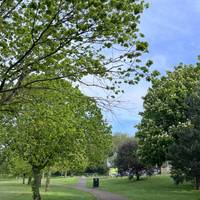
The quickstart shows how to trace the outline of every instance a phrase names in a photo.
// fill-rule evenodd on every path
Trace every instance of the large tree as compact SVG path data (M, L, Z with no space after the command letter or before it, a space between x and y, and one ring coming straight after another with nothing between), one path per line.
M115 162L119 172L128 172L134 174L132 175L136 175L137 180L139 180L141 173L142 170L144 170L144 166L139 160L137 153L138 146L137 141L133 139L130 139L126 141L118 148L117 155Z
M140 15L148 5L142 0L123 0L39 0L4 0L0 2L0 102L1 110L8 110L1 106L7 104L12 101L16 102L15 96L19 88L28 88L33 87L32 83L40 81L52 80L64 77L74 82L83 82L82 78L91 75L103 80L107 79L106 85L98 84L103 82L84 83L87 85L96 85L104 88L113 90L117 93L121 90L116 86L123 82L132 84L135 83L148 72L148 67L152 63L148 61L146 64L142 64L140 58L143 53L147 52L148 44L143 40L144 35L139 30L138 25L140 21ZM28 75L35 73L49 75L28 82L24 81Z
M80 93L79 89L74 89L69 83L64 80L58 80L51 83L51 92L48 90L37 90L39 89L29 91L25 90L23 94L23 98L28 100L26 104L17 105L18 111L14 116L4 115L2 120L7 130L4 136L4 147L10 149L18 155L18 156L31 165L34 179L32 188L33 190L33 200L41 200L39 190L41 171L46 167L52 166L61 159L71 161L70 165L76 167L77 162L82 162L85 166L98 160L100 161L105 158L106 154L109 150L111 139L111 133L110 128L102 118L100 110L94 101ZM48 88L49 84L48 82L42 83L37 83L37 88L44 87ZM33 75L31 79L36 78Z
M188 116L187 122L183 123L181 123L176 127L172 127L171 129L171 133L176 139L173 143L169 148L168 157L173 168L174 173L175 172L181 172L183 177L184 176L188 179L195 179L196 186L196 190L200 188L200 170L199 172L200 166L200 123L199 125L200 117L200 91L198 86L186 99L186 104L188 107L187 118Z
M152 81L152 87L149 89L147 94L144 98L144 110L141 114L142 118L141 122L138 126L138 131L136 135L139 139L139 154L143 161L149 164L154 165L161 165L166 159L166 153L169 146L176 138L169 132L170 128L179 124L179 123L186 122L188 117L188 108L185 101L187 97L198 83L200 78L200 64L198 63L195 65L181 65L175 68L174 72L167 72L167 75L157 78Z

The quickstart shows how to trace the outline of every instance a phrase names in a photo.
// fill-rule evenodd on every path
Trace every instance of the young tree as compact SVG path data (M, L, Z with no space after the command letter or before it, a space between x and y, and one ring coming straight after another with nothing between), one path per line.
M32 187L34 200L40 200L41 198L39 190L41 174L41 171L46 167L52 166L62 158L71 161L71 165L75 166L78 161L81 162L83 161L87 163L92 162L94 156L91 148L95 146L96 142L100 143L94 150L94 154L100 146L103 150L99 149L97 156L101 159L108 151L110 146L111 131L102 118L100 110L96 105L94 101L81 94L79 90L74 88L67 82L63 80L58 80L51 83L51 91L49 94L49 90L37 90L39 89L29 91L25 90L22 96L30 101L25 104L18 105L18 113L7 122L9 115L4 118L7 127L7 131L3 142L13 151L25 161L31 165L34 180ZM42 87L48 87L50 83L47 82L43 83L37 83L37 88Z
M143 11L148 5L142 0L133 1L127 0L78 0L74 1L54 0L12 0L5 0L0 2L0 90L0 102L1 110L7 110L2 108L3 105L8 104L12 101L19 102L14 98L20 88L30 88L34 82L53 80L66 77L70 81L83 83L82 78L91 75L101 79L107 79L107 83L105 86L97 84L98 86L113 90L117 93L121 90L116 86L123 82L133 84L146 74L151 63L142 64L140 58L142 54L147 52L148 44L143 40L144 35L139 30L138 25L140 21L140 16ZM46 74L42 79L39 75L36 80L25 81L26 77L32 74ZM107 53L111 48L113 53Z
M138 131L136 136L139 140L139 154L143 161L152 165L160 165L166 160L166 156L167 150L170 144L176 139L169 131L171 127L176 126L180 123L187 122L188 108L185 100L192 91L194 87L198 85L200 72L200 65L198 62L195 66L189 65L181 65L176 68L173 72L167 72L167 75L159 78L154 79L152 82L152 87L149 89L147 94L144 98L144 111L145 112L141 113L142 118L141 122L138 126Z
M138 146L136 140L131 140L124 142L119 148L117 153L117 157L115 161L117 168L118 166L118 171L124 172L127 171L136 175L137 180L139 180L141 173L142 170L144 170L144 165L141 164L137 155L137 150Z
M28 163L21 159L17 156L15 155L14 157L10 157L8 163L8 169L7 169L13 176L22 177L23 183L24 184L25 184L25 180L31 176L32 176L31 166Z

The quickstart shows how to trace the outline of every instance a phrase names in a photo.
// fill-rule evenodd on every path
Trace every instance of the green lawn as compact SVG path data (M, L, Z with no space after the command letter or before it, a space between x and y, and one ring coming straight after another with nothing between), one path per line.
M77 182L77 178L54 178L51 180L51 184L49 192L44 192L44 188L41 188L41 192L43 199L44 200L95 200L95 198L90 195L90 194L73 189L67 188L67 184L72 185L76 183ZM30 186L26 185L22 185L22 180L10 179L0 179L0 200L30 200L32 199L32 195Z
M173 182L170 177L166 176L156 176L146 179L144 179L140 181L130 181L126 178L100 178L100 189L105 190L116 193L128 198L130 200L200 200L200 193L199 191L195 191L191 185L192 184L186 184L178 186L174 185ZM89 188L92 184L90 177L87 184Z

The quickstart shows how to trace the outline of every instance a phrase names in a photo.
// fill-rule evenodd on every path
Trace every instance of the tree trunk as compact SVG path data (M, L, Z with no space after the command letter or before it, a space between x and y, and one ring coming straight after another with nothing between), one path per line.
M23 184L25 184L25 174L23 174Z
M196 182L195 180L196 184L196 189L199 190L200 188L200 177L198 176L196 176Z
M40 191L39 187L40 189L41 175L41 170L36 167L32 167L33 175L33 179L34 179L32 183L33 199L34 200L41 200Z
M48 171L46 177L45 190L46 193L49 189L50 181L50 179L51 173L52 172Z
M28 183L26 184L31 185L32 176L29 176L28 179Z
M39 182L39 187L41 187L42 181L42 173L40 171Z
M162 169L161 171L162 166L158 166L158 174L162 175L160 174L162 174Z
M64 174L65 179L67 176L67 170Z
M137 171L136 173L136 180L139 181L140 179L140 175Z

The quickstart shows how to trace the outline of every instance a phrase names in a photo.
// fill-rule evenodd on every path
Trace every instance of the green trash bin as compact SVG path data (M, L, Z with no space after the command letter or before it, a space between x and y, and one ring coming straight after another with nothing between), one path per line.
M95 188L99 187L99 178L93 178L93 188Z

